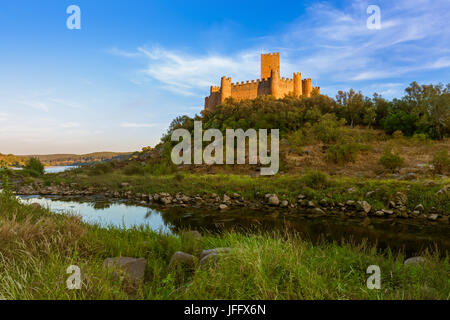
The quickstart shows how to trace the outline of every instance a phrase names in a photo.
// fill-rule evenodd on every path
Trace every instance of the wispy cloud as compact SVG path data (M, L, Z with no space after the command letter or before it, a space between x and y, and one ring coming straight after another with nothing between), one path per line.
M218 82L223 75L240 77L243 80L250 76L254 77L255 72L259 67L259 59L257 53L240 53L233 56L228 56L216 54L201 55L197 56L183 52L172 51L158 47L148 48L140 47L137 51L142 53L150 60L147 68L143 70L145 74L162 83L163 87L174 92L185 95L195 95L202 91L208 90L210 85Z
M366 26L367 15L366 10L372 2L357 0L343 8L338 8L327 2L316 3L309 7L305 13L278 34L269 34L260 38L256 46L238 50L235 54L225 55L214 53L195 54L158 47L140 47L134 52L127 52L116 49L111 53L127 57L144 56L148 58L148 66L142 72L160 83L161 87L181 95L203 95L213 83L218 85L221 76L226 75L238 81L257 78L259 71L259 52L280 51L282 56L282 74L289 76L296 71L301 71L303 75L321 83L325 82L331 87L339 84L352 83L355 87L360 82L375 80L398 78L415 72L449 68L450 29L447 24L450 19L450 3L446 0L425 1L421 0L412 2L408 0L390 1L379 1L381 12L381 30L369 30Z

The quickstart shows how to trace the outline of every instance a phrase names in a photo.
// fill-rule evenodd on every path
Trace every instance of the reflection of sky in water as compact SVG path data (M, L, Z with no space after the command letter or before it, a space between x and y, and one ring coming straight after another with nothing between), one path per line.
M50 167L45 167L45 173L55 173L64 172L64 171L72 169L77 168L77 166L52 166Z
M80 215L83 221L89 223L96 223L104 227L113 226L121 228L130 228L134 226L144 225L148 225L152 230L159 231L166 233L171 233L170 229L164 222L160 213L150 208L135 206L129 206L122 204L111 204L105 208L94 208L94 203L82 203L67 201L63 201L48 199L37 197L28 197L22 201L29 204L38 202L41 206L50 208L53 212L60 213L66 213Z

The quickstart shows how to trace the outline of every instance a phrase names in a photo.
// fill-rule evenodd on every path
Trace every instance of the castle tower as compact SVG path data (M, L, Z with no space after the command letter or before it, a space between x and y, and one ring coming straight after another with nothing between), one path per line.
M261 79L266 79L272 76L271 75L272 70L277 71L275 72L279 75L277 76L280 77L280 64L279 53L271 53L267 54L261 54Z
M277 99L281 98L280 92L279 91L280 81L280 77L279 72L275 71L277 70L272 70L271 73L271 94Z
M294 92L295 97L299 98L302 94L302 86L301 73L297 73L299 72L293 74Z
M221 91L220 102L223 103L224 103L227 98L231 97L231 91L232 81L231 77L227 78L225 76L221 78Z
M302 82L303 95L307 97L311 97L312 91L312 81L309 77L308 79L304 79Z

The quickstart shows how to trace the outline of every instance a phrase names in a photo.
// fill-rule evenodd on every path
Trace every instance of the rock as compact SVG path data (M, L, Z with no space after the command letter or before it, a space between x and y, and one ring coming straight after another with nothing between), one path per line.
M225 194L224 194L223 198L223 202L226 203L230 201L232 199L230 197Z
M393 210L383 209L382 210L385 214L390 215L394 214L394 211Z
M42 208L40 204L38 203L33 203L29 205L34 209L38 209Z
M191 231L183 231L181 235L186 238L192 238L196 240L200 240L202 236L199 231L193 230L189 230Z
M280 207L288 207L289 203L287 200L283 200L282 202L281 200Z
M401 191L395 193L395 199L396 203L398 203L404 205L407 203L408 199L407 195L403 192L399 192Z
M328 200L324 198L320 200L319 203L322 207L327 207L328 205Z
M126 182L122 182L121 185L122 187L126 187L130 185L130 184Z
M172 269L177 267L178 266L189 269L195 269L196 259L193 255L183 252L179 251L176 251L171 258L169 265L169 269Z
M277 206L280 204L280 201L277 195L275 194L271 195L268 199L268 202L270 205Z
M200 259L199 263L199 267L200 269L204 269L205 267L213 265L214 263L218 261L220 257L217 253L214 252Z
M160 202L165 205L171 204L172 203L172 199L169 197L162 197L164 198L160 198Z
M224 210L228 209L228 206L225 204L220 204L219 207L220 210Z
M359 204L361 210L363 210L366 214L370 212L371 210L371 205L366 201L358 201L358 205Z
M428 216L428 220L435 221L438 219L438 214L431 214Z
M385 215L384 211L380 210L376 211L375 214L376 216L380 216L380 217Z
M421 204L417 205L414 209L414 211L416 211L423 212L424 210L424 206Z
M405 181L406 180L415 180L417 179L417 175L415 173L411 172L410 172L408 173L404 176Z
M203 250L200 255L200 260L201 260L208 255L213 253L221 255L225 254L229 254L232 252L231 249L232 248L215 248L213 249Z
M234 199L239 199L240 197L241 196L237 193L234 193L230 196Z
M366 198L370 198L372 196L377 192L375 191L371 191L367 192L365 196Z
M421 265L426 262L426 259L422 257L418 256L419 257L413 257L409 258L404 261L404 265Z
M448 193L450 189L450 185L447 185L445 186L441 189L438 191L437 191L436 195L443 195Z
M318 208L314 208L313 211L315 214L325 214L325 211L321 210L323 209Z
M351 206L351 207L355 206L355 201L351 200L348 200L346 203L347 206Z
M205 250L201 253L200 257L199 266L201 269L212 265L220 259L220 257L228 255L232 252L230 248L217 248L215 249Z
M352 187L348 189L347 192L348 193L352 194L353 193L357 192L357 189L354 187Z
M116 277L117 275L116 271L120 271L124 273L129 279L136 281L141 281L144 277L147 260L143 258L119 257L114 258L108 258L104 260L104 266L107 268L113 268L117 270L113 273Z
M298 199L301 200L305 199L307 197L305 195L301 194L299 196L298 194Z

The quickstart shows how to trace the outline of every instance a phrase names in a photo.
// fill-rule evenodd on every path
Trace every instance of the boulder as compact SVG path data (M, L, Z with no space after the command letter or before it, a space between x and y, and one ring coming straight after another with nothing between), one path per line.
M424 206L421 204L417 205L414 209L414 211L416 211L423 212L424 210Z
M213 249L203 250L200 255L200 260L201 260L208 255L213 253L216 254L229 254L232 252L231 249L232 248L215 248Z
M108 258L104 260L104 266L107 268L113 268L117 270L113 274L116 276L118 275L117 271L119 271L123 273L131 280L137 281L141 281L144 277L147 260L143 258L119 257L113 258Z
M172 255L169 265L169 269L171 269L175 268L179 266L183 268L192 269L196 268L195 267L196 262L196 258L192 255L184 252L178 251Z
M404 261L404 265L421 265L426 262L426 259L422 257L418 256L419 257L413 257L409 258Z
M371 210L371 205L366 201L360 201L358 202L361 209L362 210L366 213L369 213Z
M224 210L228 209L228 206L225 204L220 204L219 207L220 210Z
M39 209L42 208L40 204L38 203L34 203L30 204L31 207L35 209Z
M199 263L199 268L203 268L209 266L213 264L219 260L221 256L225 256L230 254L232 249L228 248L217 248L213 249L205 250L201 253Z
M281 200L280 207L288 207L289 203L287 200L283 200L282 202Z
M431 214L428 216L428 220L435 221L438 219L438 214Z
M271 195L268 199L268 203L273 206L278 206L280 203L280 201L277 195L275 194Z
M407 203L408 199L408 198L406 194L407 193L401 192L400 191L395 193L395 202L399 204L404 205Z

